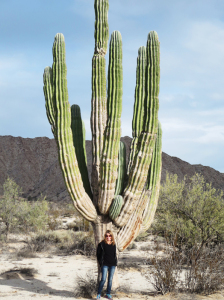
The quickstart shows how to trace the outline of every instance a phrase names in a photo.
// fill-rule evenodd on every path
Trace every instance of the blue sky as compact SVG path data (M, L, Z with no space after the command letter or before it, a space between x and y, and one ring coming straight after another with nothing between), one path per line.
M110 35L114 30L118 30L122 33L123 45L123 95L122 136L131 136L131 125L133 111L137 52L139 47L146 44L148 32L155 29L158 33L161 45L161 64L160 101L159 118L162 124L163 132L163 151L172 156L176 156L192 164L202 164L224 172L223 148L224 144L224 0L110 0L109 25ZM0 0L0 36L1 40L0 55L0 135L8 135L32 138L42 136L53 138L46 115L43 91L43 71L45 67L52 64L52 47L55 34L59 32L64 33L66 44L66 51L68 87L70 105L75 103L80 105L87 132L87 139L91 139L90 123L91 97L91 63L94 47L94 0L68 0L64 1L42 0Z

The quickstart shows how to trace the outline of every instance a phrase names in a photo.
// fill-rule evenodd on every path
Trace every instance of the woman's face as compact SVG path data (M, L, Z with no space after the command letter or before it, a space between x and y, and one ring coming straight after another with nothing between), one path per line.
M110 233L106 233L106 235L105 235L107 243L111 243L111 241L112 237L111 237Z

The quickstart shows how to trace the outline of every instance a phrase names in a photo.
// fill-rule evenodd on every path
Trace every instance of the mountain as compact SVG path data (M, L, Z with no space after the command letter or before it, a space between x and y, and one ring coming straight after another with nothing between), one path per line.
M70 201L70 197L67 191L59 164L55 139L50 139L46 137L39 137L34 139L8 136L0 136L0 195L3 195L3 184L8 176L14 179L18 185L22 187L23 191L23 196L29 199L37 199L41 194L51 201L63 201L68 202ZM192 165L176 157L173 157L163 152L162 157L162 176L161 181L163 182L166 176L166 172L177 174L181 180L186 175L191 177L196 172L202 174L207 182L211 182L216 189L222 189L224 192L224 174L217 171L210 167L199 165ZM92 156L91 153L91 141L86 141L86 147L88 166L89 176L91 173ZM121 140L126 144L127 152L127 162L129 157L131 138L129 137L123 137Z

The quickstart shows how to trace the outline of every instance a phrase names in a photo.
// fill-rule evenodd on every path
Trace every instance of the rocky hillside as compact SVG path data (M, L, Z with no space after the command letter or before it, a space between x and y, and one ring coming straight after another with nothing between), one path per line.
M58 162L58 158L55 140L44 137L34 138L35 139L7 136L0 136L0 196L3 193L2 186L8 176L14 179L18 185L22 186L24 196L29 199L33 199L36 198L42 194L52 201L64 201L68 202L70 198L66 189L60 167ZM185 175L192 176L195 172L200 173L204 176L207 182L211 182L215 188L224 190L224 174L217 171L209 167L198 165L192 165L176 157L172 157L165 153L163 153L162 161L163 165L162 172L162 182L165 180L166 172L177 174L181 180ZM86 147L88 163L88 167L89 175L91 172L91 141L86 141ZM127 149L127 161L128 159L129 151L131 140L128 136L121 139L125 142Z

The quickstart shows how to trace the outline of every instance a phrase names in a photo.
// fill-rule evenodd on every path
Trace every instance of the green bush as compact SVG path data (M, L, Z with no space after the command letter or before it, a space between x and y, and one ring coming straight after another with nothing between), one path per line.
M0 199L0 216L1 220L4 224L4 230L3 228L6 240L9 232L17 230L22 231L26 233L31 230L37 230L44 229L47 223L48 219L47 213L48 209L48 205L46 199L39 199L34 202L29 202L21 197L22 190L16 183L12 178L8 178L3 185L3 195Z
M153 229L154 233L159 234L167 238L168 242L174 241L174 246L182 249L183 247L190 248L197 246L199 253L205 245L222 243L224 240L224 206L223 193L212 188L211 184L206 183L202 175L196 174L187 182L186 178L179 182L177 176L178 175L167 175L165 183L161 186L159 203L158 205L155 222L153 224Z

